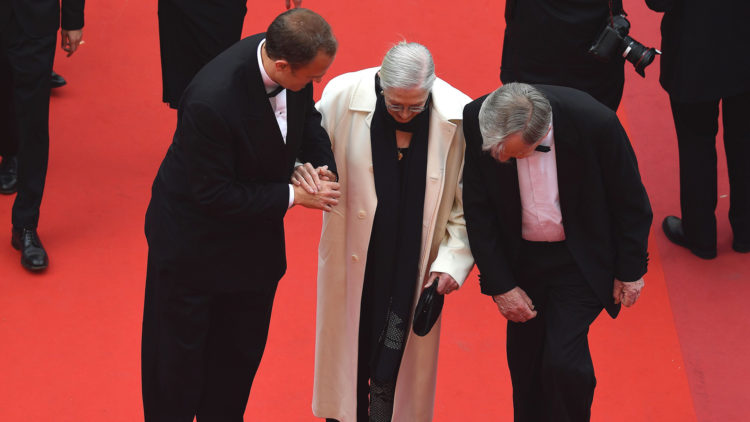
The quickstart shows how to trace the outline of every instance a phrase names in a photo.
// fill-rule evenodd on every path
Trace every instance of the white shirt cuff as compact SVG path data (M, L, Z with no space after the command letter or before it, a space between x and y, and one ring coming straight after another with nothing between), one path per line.
M293 185L291 184L289 184L289 197L288 208L290 208L293 206L294 202L294 192Z

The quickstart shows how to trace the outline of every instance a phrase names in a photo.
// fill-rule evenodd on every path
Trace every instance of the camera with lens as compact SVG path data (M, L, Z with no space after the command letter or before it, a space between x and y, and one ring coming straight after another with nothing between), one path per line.
M620 55L633 64L637 73L645 77L644 69L653 62L656 55L662 53L654 48L649 48L628 36L630 25L629 21L622 15L614 15L604 29L599 35L594 43L589 49L589 53L604 61L608 61L617 55Z

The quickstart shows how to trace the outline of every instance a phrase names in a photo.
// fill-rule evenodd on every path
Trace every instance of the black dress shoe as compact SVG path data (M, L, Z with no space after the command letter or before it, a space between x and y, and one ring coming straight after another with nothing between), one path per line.
M13 228L11 243L14 248L21 251L21 262L22 266L30 271L40 271L46 269L49 263L47 254L40 241L36 229L30 228L19 229Z
M667 238L674 244L687 248L695 255L703 259L711 259L715 258L717 254L715 249L713 250L703 250L692 248L688 243L683 231L682 222L678 217L672 216L667 216L663 221L662 228Z
M17 156L5 156L0 163L0 193L5 194L12 194L16 192L17 188Z
M63 86L67 83L65 79L60 75L52 71L51 74L51 87L54 88L58 88Z

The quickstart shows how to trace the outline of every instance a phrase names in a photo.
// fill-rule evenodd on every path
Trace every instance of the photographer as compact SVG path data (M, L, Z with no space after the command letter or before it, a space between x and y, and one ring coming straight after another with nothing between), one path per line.
M505 14L506 23L500 78L503 83L518 82L558 85L572 87L586 92L613 110L617 110L622 96L624 83L623 52L640 73L652 61L655 51L644 47L627 36L629 25L625 18L621 0L591 0L584 2L561 2L557 0L507 0Z
M724 138L730 189L729 219L734 236L732 246L736 252L750 253L750 168L747 164L750 156L750 129L744 120L750 113L750 58L747 54L747 46L750 41L750 28L746 25L750 17L750 5L746 2L711 2L695 0L645 0L651 10L665 12L661 25L663 57L661 63L660 83L669 94L679 147L681 219L675 216L666 216L662 226L667 238L675 244L688 248L693 254L705 259L715 258L717 251L717 240L715 211L717 204L717 154L715 145L718 128L719 105L721 101Z

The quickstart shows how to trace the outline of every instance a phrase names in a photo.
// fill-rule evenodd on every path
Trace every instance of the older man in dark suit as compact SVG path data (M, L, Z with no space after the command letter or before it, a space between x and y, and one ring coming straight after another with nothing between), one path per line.
M732 248L738 252L750 254L750 129L746 120L750 113L750 55L746 54L750 40L750 2L715 2L695 0L646 0L650 8L665 13L661 25L663 56L661 62L660 83L669 95L679 148L681 218L669 216L664 219L662 227L669 240L676 244L687 248L695 255L704 259L711 259L717 256L717 222L715 213L717 204L717 161L716 140L719 124L719 102L721 106L724 144L730 189L729 219L733 234Z
M192 421L195 415L202 421L242 421L251 385L265 346L276 287L286 268L283 217L293 204L329 211L339 195L330 140L320 124L321 117L314 107L312 81L320 81L335 57L337 43L328 24L318 15L306 9L294 9L276 17L266 32L239 41L204 67L187 88L179 107L177 132L155 179L145 227L149 250L143 328L142 359L143 398L146 421ZM310 169L308 190L289 182L297 159Z
M647 266L647 240L652 218L650 205L639 174L633 150L615 113L584 92L564 87L511 83L467 105L464 111L464 128L467 145L464 173L464 207L470 246L480 272L481 291L494 299L501 313L509 320L507 330L507 357L512 379L515 421L588 422L596 382L587 339L589 326L604 308L614 318L621 303L631 307L639 296Z
M5 84L0 90L2 109L0 152L3 158L0 167L0 193L9 194L17 191L12 214L12 246L21 251L21 264L30 271L39 271L47 268L49 260L37 233L41 203L46 177L49 149L49 107L51 83L50 76L54 59L57 28L61 28L61 47L70 55L76 51L81 41L84 22L84 0L20 0L4 0L0 8L0 47L2 51L0 61L0 83Z

